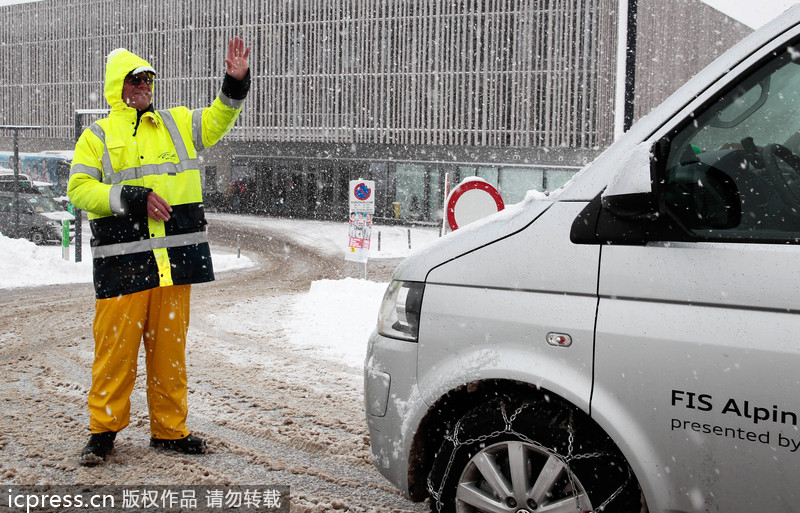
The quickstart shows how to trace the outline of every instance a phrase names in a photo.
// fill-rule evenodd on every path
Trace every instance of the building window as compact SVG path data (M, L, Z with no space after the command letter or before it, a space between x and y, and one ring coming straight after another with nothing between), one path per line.
M518 203L524 200L528 191L533 190L548 193L558 189L570 180L580 168L576 167L554 168L508 167L501 168L488 166L475 167L471 166L458 166L458 176L451 180L451 189L455 187L459 181L471 176L476 176L485 180L498 189L506 205Z
M410 164L397 164L395 167L395 202L399 204L399 218L409 220L423 220L425 215L426 195L426 171L424 165Z
M482 178L492 185L497 188L499 185L499 172L497 168L493 167L478 167L476 169L475 176Z
M570 168L568 169L549 169L545 170L544 178L543 191L549 193L565 185L577 172L580 168Z
M529 190L543 191L543 181L544 171L540 169L522 168L513 167L500 169L499 191L505 204L514 204L523 201L526 195Z

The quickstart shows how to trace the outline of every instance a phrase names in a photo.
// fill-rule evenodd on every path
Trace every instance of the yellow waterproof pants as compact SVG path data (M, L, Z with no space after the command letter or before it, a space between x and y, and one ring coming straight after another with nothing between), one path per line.
M185 356L186 338L189 322L191 285L156 288L113 298L96 300L96 313L93 327L95 343L95 357L92 369L92 384L89 395L90 426L92 433L123 430L130 422L130 397L136 378L140 341L144 340L147 381L147 396L152 437L169 440L183 438L189 434L185 424L188 410Z

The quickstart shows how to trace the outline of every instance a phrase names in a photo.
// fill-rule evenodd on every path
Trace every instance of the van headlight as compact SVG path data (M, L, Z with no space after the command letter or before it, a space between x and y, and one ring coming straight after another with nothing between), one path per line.
M417 342L418 336L421 306L424 289L424 283L399 281L395 280L391 282L385 293L378 320L378 332L382 335L387 337Z

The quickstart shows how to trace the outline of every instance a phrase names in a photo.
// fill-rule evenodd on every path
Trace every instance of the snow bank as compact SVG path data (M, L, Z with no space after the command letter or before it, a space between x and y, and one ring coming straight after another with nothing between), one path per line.
M91 258L77 264L73 261L66 261L62 259L61 246L37 246L26 239L13 239L0 234L0 267L2 271L0 275L0 289L45 285L77 283L92 283L92 271Z
M299 297L291 307L291 314L286 321L290 343L300 348L311 349L318 354L331 357L355 367L362 367L366 353L366 343L375 327L381 302L388 284L350 278L342 280L324 280L313 282L307 294Z
M88 234L83 234L82 261L76 264L74 247L69 247L69 260L62 259L62 246L38 246L25 239L14 239L0 234L0 289L10 289L23 287L79 283L92 283L92 265ZM243 255L239 258L234 254L215 251L212 246L212 257L216 273L255 266L253 261Z

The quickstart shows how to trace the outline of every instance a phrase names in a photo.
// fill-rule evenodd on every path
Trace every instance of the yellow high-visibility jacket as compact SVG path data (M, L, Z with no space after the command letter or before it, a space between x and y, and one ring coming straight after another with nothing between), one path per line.
M249 74L243 82L226 75L221 91L210 107L194 110L181 107L155 111L151 108L141 113L125 104L122 98L123 79L132 71L153 68L144 60L123 48L109 53L106 69L105 96L111 108L109 116L94 123L83 132L76 145L68 186L69 199L77 208L87 211L92 233L92 254L96 298L108 298L161 286L180 285L212 281L214 276L207 236L197 152L219 141L232 127L238 116L249 87ZM146 209L147 194L152 190L168 202L173 209L167 222L155 221L148 216Z

